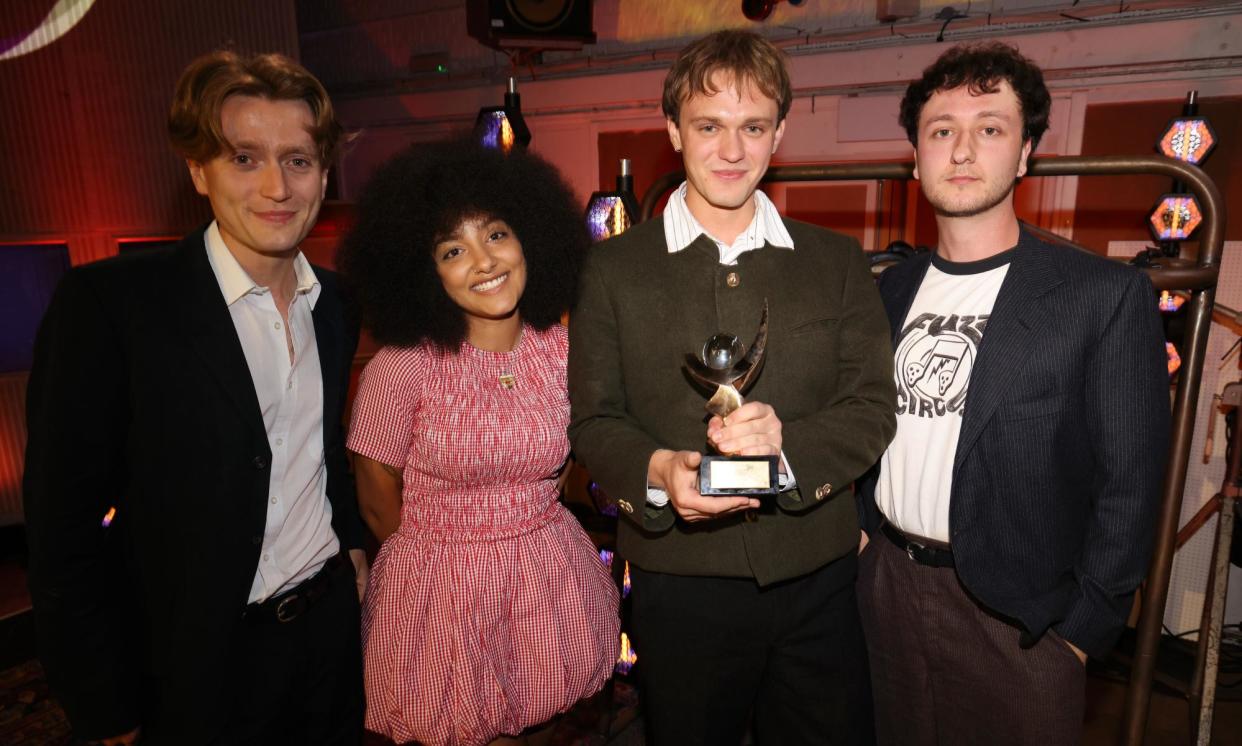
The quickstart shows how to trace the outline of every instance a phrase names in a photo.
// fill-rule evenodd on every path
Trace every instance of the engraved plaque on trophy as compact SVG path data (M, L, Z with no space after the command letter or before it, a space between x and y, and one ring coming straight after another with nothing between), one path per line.
M691 378L713 393L705 406L709 413L725 418L743 404L742 394L754 383L764 363L767 342L768 308L765 300L757 334L749 347L744 347L735 335L718 332L705 342L699 355L687 354L685 368ZM779 492L778 474L779 456L748 456L732 454L709 455L705 454L700 465L699 492L706 496L751 496L774 495Z

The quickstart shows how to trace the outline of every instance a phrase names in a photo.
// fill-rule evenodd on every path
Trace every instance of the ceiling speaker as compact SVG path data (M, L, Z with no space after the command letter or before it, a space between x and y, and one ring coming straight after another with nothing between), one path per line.
M584 44L596 42L596 36L593 30L592 5L591 0L467 0L467 29L469 35L486 45L495 48L581 49Z

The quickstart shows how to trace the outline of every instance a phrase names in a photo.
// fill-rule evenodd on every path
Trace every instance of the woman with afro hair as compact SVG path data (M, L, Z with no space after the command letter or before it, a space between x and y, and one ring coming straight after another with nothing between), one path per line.
M617 590L583 529L557 499L568 456L567 333L559 321L574 299L579 261L590 243L573 196L552 166L530 154L504 155L460 142L415 146L381 168L359 201L357 223L343 244L338 263L366 326L383 346L364 370L354 407L347 447L354 452L360 510L382 545L372 569L362 611L367 728L401 743L484 744L503 735L546 740L552 729L528 733L602 687L618 657Z

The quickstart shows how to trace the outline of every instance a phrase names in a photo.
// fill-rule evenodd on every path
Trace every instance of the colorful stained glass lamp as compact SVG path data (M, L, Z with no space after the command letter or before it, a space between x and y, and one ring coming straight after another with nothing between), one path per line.
M620 172L616 179L616 189L612 191L598 191L593 193L589 199L586 211L587 227L593 241L601 241L621 234L636 222L639 214L636 198L633 191L633 178L629 159L622 158L620 162Z
M474 134L477 141L485 147L498 149L507 154L515 148L525 149L530 144L531 134L521 114L520 95L517 91L516 79L510 76L504 99L504 106L486 107L480 110L475 123Z
M1149 216L1149 223L1154 237L1159 241L1180 241L1189 238L1202 222L1202 213L1194 196L1189 194L1165 194Z
M1158 146L1161 153L1165 156L1197 165L1207 157L1216 144L1216 136L1207 119L1200 117L1180 117L1171 121L1161 138Z

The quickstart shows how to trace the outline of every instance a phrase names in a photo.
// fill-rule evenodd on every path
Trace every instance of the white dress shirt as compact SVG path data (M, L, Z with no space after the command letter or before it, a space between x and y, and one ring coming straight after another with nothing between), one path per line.
M735 265L738 257L745 252L762 248L766 242L781 248L794 249L794 241L788 232L776 207L762 191L754 191L755 214L747 228L737 236L732 244L726 244L706 231L692 214L686 203L687 183L683 182L669 197L663 216L666 245L670 254L682 251L701 235L705 235L716 244L720 252L720 263L729 266Z
M766 244L781 248L794 249L794 242L774 204L762 191L754 191L755 213L749 226L736 237L732 244L726 244L706 231L692 214L686 203L687 182L683 182L670 196L663 213L663 223L667 249L670 254L682 251L702 235L714 241L720 253L720 264L730 266L735 265L739 256L745 252L760 249ZM784 471L779 477L781 491L793 490L797 484L783 451L780 455ZM666 505L669 497L664 489L648 486L647 502L657 507Z
M322 289L307 259L299 252L294 262L297 287L288 310L288 329L276 305L270 289L256 284L228 250L214 221L205 232L208 260L219 285L244 352L262 414L272 456L265 530L259 563L249 596L249 602L260 602L307 579L341 549L331 523L333 510L325 492L327 483L323 436L323 383L312 312Z

